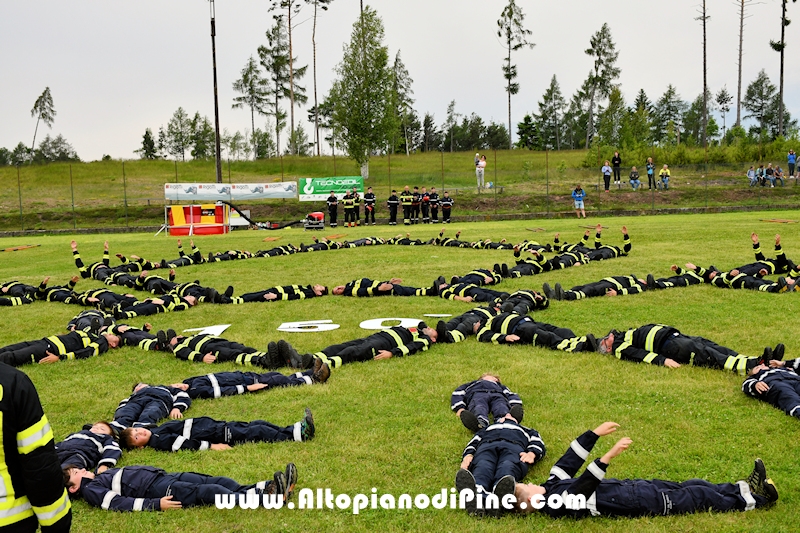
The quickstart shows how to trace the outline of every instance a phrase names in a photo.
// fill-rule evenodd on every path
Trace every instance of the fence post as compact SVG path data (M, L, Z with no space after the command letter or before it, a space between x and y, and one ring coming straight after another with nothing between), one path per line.
M176 184L178 181L178 170L177 159L174 161L175 165L175 178Z
M124 206L126 223L126 227L129 227L128 211L127 196L126 176L124 164L124 161L122 161L123 184L124 200Z
M18 191L19 203L20 218L21 230L24 231L23 210L21 192L20 168L17 164Z
M76 221L75 207L74 198L74 190L73 181L72 166L70 163L69 168L71 195L72 208L73 218L73 227L75 230L77 226Z
M550 211L549 188L549 151L546 147L545 153L546 157L546 195L547 217L550 218Z

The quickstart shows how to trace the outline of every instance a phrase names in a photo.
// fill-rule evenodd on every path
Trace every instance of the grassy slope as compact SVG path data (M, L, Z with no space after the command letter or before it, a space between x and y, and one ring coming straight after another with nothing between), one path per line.
M288 460L299 464L301 487L327 487L337 492L433 493L450 486L468 435L448 409L449 393L458 385L488 370L494 371L526 401L526 423L540 430L550 453L527 477L541 481L574 436L606 419L616 420L635 445L612 465L610 475L618 477L703 478L728 482L748 475L756 455L764 459L781 492L781 500L772 511L632 520L552 521L542 517L476 521L457 511L369 511L356 518L344 511L221 511L200 509L158 514L123 515L92 510L79 501L75 506L75 531L252 531L260 529L358 531L504 531L523 528L551 531L779 531L799 521L800 470L792 449L800 434L797 421L740 393L741 378L719 371L691 368L673 370L621 362L593 354L564 354L536 348L482 345L473 340L403 359L350 365L336 371L327 385L278 390L258 395L197 402L189 413L241 420L264 418L283 425L297 420L306 404L314 410L319 434L313 442L242 446L226 452L164 454L148 451L126 454L122 464L149 463L170 470L190 470L230 476L249 483L267 477ZM706 336L751 355L782 340L787 346L787 358L796 356L800 347L791 321L797 296L721 290L703 286L610 299L555 303L537 319L595 334L656 321L672 324L687 333ZM619 243L619 225L628 224L635 247L630 257L503 283L504 290L540 286L545 281L569 286L616 274L666 274L671 263L689 261L729 268L752 260L748 236L755 228L770 251L772 233L789 228L759 221L762 213L622 219L607 221L606 241ZM512 259L510 252L402 247L380 247L190 267L178 270L178 280L196 279L221 289L233 283L238 293L280 284L318 282L333 285L364 275L374 278L402 277L409 285L427 285L435 275L450 275ZM184 313L153 317L155 327L180 329L220 323L233 324L224 335L260 348L281 335L274 329L284 321L331 318L342 327L330 333L283 334L301 350L312 351L332 343L368 334L357 326L361 320L378 317L419 317L428 312L462 313L470 305L424 298L345 300L329 297L311 301L221 307L203 306ZM38 387L57 438L62 438L85 422L108 417L136 380L165 384L211 370L208 366L178 362L164 355L125 349L94 360L24 368ZM0 247L36 242L42 247L1 255L0 280L19 279L35 285L46 274L59 284L74 272L66 236L0 240ZM30 306L0 309L0 345L60 332L78 308L38 303ZM528 223L548 229L546 234L526 232L524 223L461 224L464 238L550 239L556 230L573 242L583 231L574 220ZM174 239L137 234L112 237L111 251L157 258L175 256ZM269 245L260 239L277 233L249 232L197 239L203 252L231 247L254 250ZM85 260L99 256L104 236L81 236L79 244ZM294 229L281 231L279 243L309 241L309 234ZM790 257L798 251L797 233L785 231L784 242ZM415 236L430 238L438 227L416 230ZM603 439L595 452L602 453L614 441ZM369 232L388 237L393 232L385 227ZM217 371L234 369L233 365L219 365ZM78 288L98 284L82 280ZM793 212L769 214L790 218ZM365 237L366 228L351 233Z
M392 156L390 170L388 157L376 157L371 161L369 182L380 200L378 216L388 216L383 201L394 187L399 190L406 184L450 189L457 202L453 215L498 213L558 212L571 210L570 192L579 181L588 192L587 210L606 213L612 210L738 205L783 206L798 204L798 189L792 181L789 187L770 189L745 187L744 169L733 166L710 167L707 172L695 165L672 169L672 191L663 194L633 193L625 180L621 188L608 195L596 193L595 186L602 183L602 176L594 169L580 168L585 156L584 150L550 153L548 174L544 153L513 150L490 153L486 181L504 186L503 193L496 196L492 190L479 195L472 189L475 180L471 153L428 153ZM130 225L135 226L160 224L163 219L163 183L168 182L214 182L214 167L212 161L192 161L176 164L171 161L128 161L124 163L117 161L21 167L19 175L25 224L26 229L87 228ZM319 158L283 158L283 171L280 160L234 162L224 167L224 180L236 182L282 181L306 177L358 174L358 169L350 159L323 157ZM17 168L0 167L0 207L0 230L20 229ZM277 200L241 206L251 209L258 220L292 219L324 205ZM556 168L563 161L566 168L562 176ZM127 198L127 220L124 206Z

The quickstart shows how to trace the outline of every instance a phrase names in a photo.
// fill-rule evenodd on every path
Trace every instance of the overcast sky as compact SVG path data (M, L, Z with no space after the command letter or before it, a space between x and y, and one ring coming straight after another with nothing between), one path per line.
M145 129L165 125L178 107L214 118L209 5L208 0L28 0L3 3L0 19L0 62L3 74L0 103L0 147L13 148L20 141L30 145L36 121L29 114L37 97L49 85L57 114L52 130L40 126L37 139L62 133L84 161L100 159L104 153L116 158L134 158ZM567 100L585 78L591 67L591 58L584 54L591 35L608 22L619 53L620 85L629 104L642 87L654 102L672 82L684 100L693 100L702 90L702 30L697 18L701 0L559 0L518 0L536 47L516 53L512 61L518 64L520 91L512 100L512 127L527 113L532 111L555 73ZM438 124L444 120L448 103L455 99L457 113L477 113L486 121L507 122L506 98L501 68L504 50L496 35L496 24L505 0L374 0L366 3L376 9L385 24L386 41L392 58L399 49L412 78L418 114L433 113ZM250 56L266 41L265 32L272 23L269 0L216 0L218 83L221 127L232 131L250 129L249 111L230 109L235 92L230 88ZM737 77L738 11L732 0L708 0L708 47L709 87L714 93L725 84L735 98ZM769 48L769 39L779 39L780 0L763 0L750 8L745 30L744 89L763 67L777 86L779 77L779 55ZM318 83L320 99L326 94L360 8L357 0L333 0L329 11L319 15L317 34ZM800 23L788 27L787 58L786 104L796 117L800 108L800 37ZM304 6L294 37L294 49L301 65L310 65L304 83L313 104L311 65L312 7ZM789 18L800 19L800 5L789 4ZM311 133L304 109L295 115ZM736 119L733 110L728 117L728 126Z

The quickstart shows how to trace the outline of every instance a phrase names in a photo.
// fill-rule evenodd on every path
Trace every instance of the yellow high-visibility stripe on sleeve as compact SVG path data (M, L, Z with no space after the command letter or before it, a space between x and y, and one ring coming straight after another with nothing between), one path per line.
M16 437L18 450L20 454L26 454L31 452L40 447L45 445L53 439L53 434L47 417L44 414L40 420L28 428L18 432Z

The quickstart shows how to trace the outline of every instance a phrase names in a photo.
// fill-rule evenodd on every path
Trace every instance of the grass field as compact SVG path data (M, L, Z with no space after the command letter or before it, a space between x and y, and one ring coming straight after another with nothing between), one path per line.
M778 410L743 395L740 377L723 371L686 367L675 370L623 362L593 353L569 354L525 346L480 345L474 338L459 344L434 346L430 351L405 358L348 365L334 371L329 383L195 403L187 414L237 420L264 418L280 425L297 421L306 405L314 410L318 436L309 443L247 444L225 452L167 453L139 451L124 455L121 465L144 464L230 476L248 484L268 477L289 460L298 464L301 487L329 488L335 493L425 493L431 495L451 486L469 435L448 409L452 389L486 371L498 372L505 384L520 394L526 406L525 424L540 430L549 454L527 474L530 481L541 482L574 437L608 419L623 425L618 435L632 437L634 445L609 468L609 477L650 477L679 480L700 477L720 483L747 477L757 456L763 458L782 498L774 508L752 512L635 519L552 520L541 516L475 520L456 510L368 510L357 516L342 510L219 511L207 508L157 513L120 514L91 509L81 501L74 504L74 531L110 532L245 531L524 531L794 531L800 518L800 465L795 454L800 424ZM797 295L724 290L697 286L632 296L554 303L536 319L571 328L579 335L660 322L676 326L685 333L705 336L748 355L759 355L767 344L786 343L788 359L798 355L800 344L796 332ZM502 289L541 288L543 281L571 286L618 274L667 275L671 264L687 262L729 268L752 261L749 233L757 230L768 254L775 232L781 232L787 256L797 258L800 241L797 226L760 222L760 218L796 218L795 211L602 219L605 241L620 244L619 226L627 223L634 246L631 256L502 283ZM427 286L438 274L446 277L514 259L509 251L382 246L179 268L178 281L198 279L207 286L236 288L236 294L290 283L339 285L360 276L382 279L398 276L408 285ZM156 329L232 324L223 336L260 348L282 336L303 352L369 334L357 326L364 319L383 317L421 317L426 313L463 313L471 304L428 298L347 299L331 296L307 301L231 306L202 305L186 312L150 317ZM134 382L170 383L213 370L208 365L182 362L163 354L124 348L96 359L24 368L38 388L57 440L90 421L108 418ZM59 285L75 273L67 235L0 239L0 247L40 243L38 248L0 254L0 280L18 279L35 285L47 274ZM19 308L0 308L0 345L61 333L79 307L39 303ZM448 233L461 229L463 239L537 238L548 243L556 231L573 243L584 231L574 219L450 225ZM276 244L310 242L310 235L296 228L275 232L244 232L196 239L202 251L267 248L264 237L281 236ZM175 239L146 234L110 235L111 251L157 259L176 257ZM326 333L281 334L275 330L284 321L332 319L342 328ZM105 235L81 236L78 242L84 261L100 258ZM378 227L338 231L356 236L392 236L403 228ZM432 238L439 226L414 227L413 237ZM613 444L615 437L602 438L591 458L601 455ZM101 285L94 281L80 281L78 289ZM232 364L221 364L214 371L237 369ZM547 232L531 233L525 227L544 227Z

